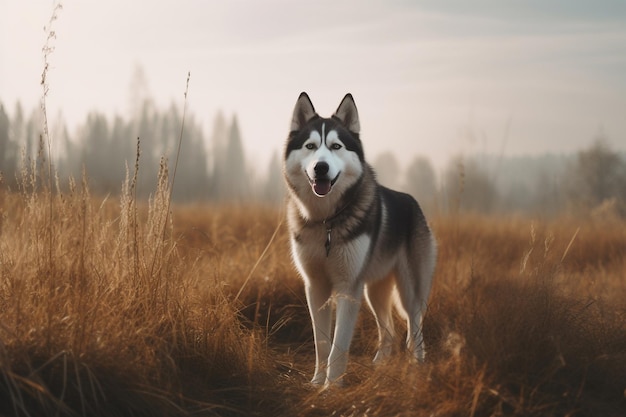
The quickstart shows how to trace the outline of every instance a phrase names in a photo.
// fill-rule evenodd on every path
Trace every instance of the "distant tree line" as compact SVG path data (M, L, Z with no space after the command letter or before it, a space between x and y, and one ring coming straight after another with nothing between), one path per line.
M427 157L415 156L403 172L394 154L386 152L374 159L373 163L381 184L404 190L415 196L426 211L445 213L472 211L484 213L513 212L528 212L547 215L556 215L564 211L626 216L626 158L608 145L606 139L599 137L587 148L574 155L547 155L532 157L501 157L490 155L456 156L438 173ZM127 174L132 176L135 166L138 139L140 151L137 195L145 198L155 190L158 171L162 158L167 161L171 174L181 133L182 111L174 104L164 109L158 108L152 100L144 98L135 102L129 118L116 116L112 119L101 113L92 112L74 133L70 134L61 117L52 123L51 132L56 145L54 167L60 178L80 178L85 172L93 193L117 194ZM221 112L215 115L208 138L194 116L188 113L182 133L182 145L173 197L178 201L202 201L237 202L260 201L279 203L283 201L285 190L282 178L280 154L275 154L264 172L254 172L247 163L237 117L226 118ZM15 190L22 167L38 158L46 158L46 148L39 145L42 131L41 112L36 109L27 114L18 102L11 116L0 102L0 171L4 185Z
M139 141L139 153L137 195L144 198L155 190L158 172L162 160L167 162L171 177L181 134L182 112L174 103L165 109L160 109L148 98L135 111L132 118L116 116L112 119L99 112L90 112L74 134L70 134L61 117L52 124L51 133L56 147L54 167L59 178L81 178L84 172L88 179L92 193L117 194L127 174L133 176ZM178 201L225 201L234 202L251 200L280 201L284 194L284 186L280 174L281 166L278 157L273 158L267 172L252 173L247 166L237 116L228 120L220 112L215 118L211 135L207 138L195 117L187 113L182 136L182 146L176 173L173 198ZM17 103L11 117L0 102L0 171L3 183L13 189L17 187L21 169L32 160L46 158L46 147L39 145L42 133L42 123L39 111L33 111L26 117L21 105Z
M494 213L520 212L548 216L553 216L566 212L573 214L589 214L599 217L626 216L626 155L611 149L605 137L598 137L586 148L573 155L512 156L508 157L488 155L454 156L438 175L429 160L423 157L415 157L403 174L398 168L399 164L392 153L381 154L373 163L382 184L399 188L415 196L426 211L445 213L465 212Z

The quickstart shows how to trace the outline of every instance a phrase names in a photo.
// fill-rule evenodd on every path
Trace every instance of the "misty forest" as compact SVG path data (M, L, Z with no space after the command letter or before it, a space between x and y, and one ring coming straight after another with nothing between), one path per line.
M568 211L577 213L586 212L603 216L623 216L626 212L626 157L612 149L604 136L600 134L595 138L590 138L590 146L573 155L509 156L482 154L453 156L439 173L427 157L415 155L404 171L391 151L369 157L382 184L396 187L414 195L427 211L451 212L457 210L486 213L521 212L550 216ZM140 150L137 196L146 197L154 189L161 160L170 161L175 157L176 146L181 133L181 109L173 103L167 108L160 108L148 97L136 104L130 117L116 116L112 118L93 110L74 132L70 132L60 115L52 124L51 134L58 145L53 163L61 184L69 178L81 178L84 170L93 192L104 194L118 194L126 173L135 165L138 145ZM248 165L236 114L229 118L219 112L214 118L211 132L207 135L194 115L188 115L182 134L183 141L173 198L179 202L204 201L282 203L284 194L279 150L275 152L264 173ZM17 187L21 169L45 160L47 151L41 139L43 135L40 108L26 112L18 101L11 111L0 101L0 170L4 184L13 189ZM276 150L283 144L277 139Z

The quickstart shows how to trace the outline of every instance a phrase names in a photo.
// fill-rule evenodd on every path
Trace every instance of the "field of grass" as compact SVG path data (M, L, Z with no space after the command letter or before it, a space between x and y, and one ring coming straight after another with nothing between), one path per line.
M131 179L119 199L91 197L85 184L76 184L63 193L34 192L26 184L20 193L0 189L0 414L22 416L250 416L626 416L626 223L568 218L546 221L523 218L494 218L468 215L440 216L430 219L439 242L439 260L424 329L429 355L425 364L412 364L398 341L398 354L386 364L375 367L371 363L376 347L376 329L371 315L364 305L355 334L345 388L320 391L308 384L315 363L312 335L302 284L289 259L287 234L280 209L268 207L189 205L168 207L168 187L163 181L149 203L136 202Z

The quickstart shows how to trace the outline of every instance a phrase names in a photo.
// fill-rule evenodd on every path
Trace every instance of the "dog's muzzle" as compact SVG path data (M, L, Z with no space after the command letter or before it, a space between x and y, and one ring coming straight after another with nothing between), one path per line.
M314 167L315 175L313 179L305 172L314 193L319 197L324 197L329 193L339 177L340 172L332 179L328 177L329 166L327 162L322 161L317 163Z

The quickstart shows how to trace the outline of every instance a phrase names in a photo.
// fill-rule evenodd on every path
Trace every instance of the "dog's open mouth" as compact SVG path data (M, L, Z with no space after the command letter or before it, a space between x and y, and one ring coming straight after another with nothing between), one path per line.
M317 196L322 197L326 196L332 189L338 178L341 173L340 171L334 179L326 178L317 178L313 179L309 178L309 181L314 192Z

